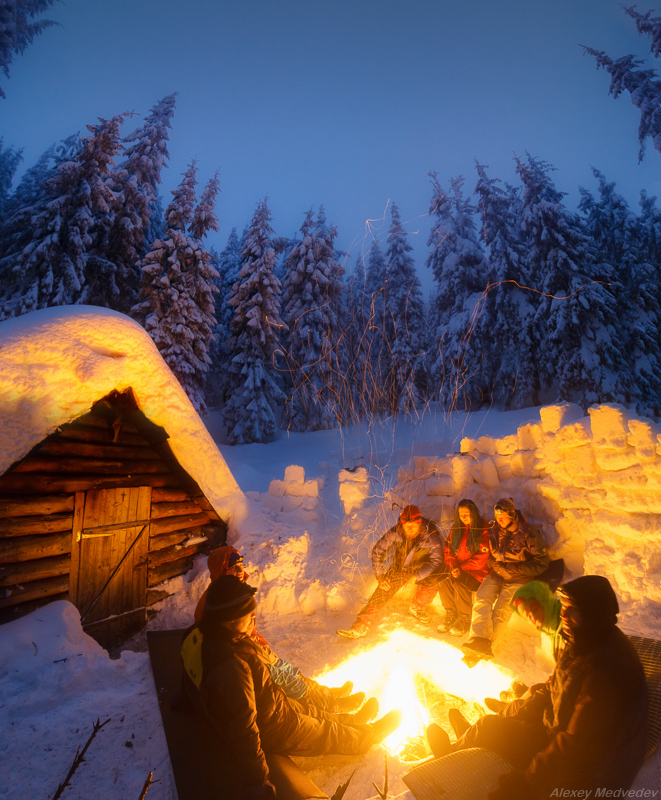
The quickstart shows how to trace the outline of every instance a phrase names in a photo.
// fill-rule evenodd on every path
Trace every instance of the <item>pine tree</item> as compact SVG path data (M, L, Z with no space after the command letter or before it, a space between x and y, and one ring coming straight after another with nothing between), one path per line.
M276 407L285 399L276 379L276 359L284 329L280 316L280 284L275 275L276 253L272 245L273 230L270 225L271 214L266 199L258 204L245 239L241 255L239 278L232 288L229 303L234 310L226 395L228 399L222 411L229 441L233 444L271 441L277 430Z
M171 120L174 113L176 94L171 94L155 105L145 119L144 124L124 139L126 146L123 162L110 175L110 185L117 197L117 210L106 232L98 268L112 274L112 281L105 280L117 289L111 297L102 295L91 301L125 312L133 305L140 279L138 263L145 254L147 247L156 237L151 234L152 219L159 209L158 187L161 181L161 173L169 157L167 145Z
M448 409L459 407L467 409L479 407L486 398L485 390L481 383L481 353L473 337L474 328L484 305L487 270L483 252L477 237L474 220L474 208L463 196L463 177L451 179L452 196L448 197L442 189L436 175L433 171L430 175L433 189L430 214L435 219L428 243L432 249L426 264L432 270L436 284L429 317L432 339L429 351L429 372L434 394L438 393Z
M391 415L401 411L413 411L419 400L414 378L416 369L422 350L422 337L423 307L422 294L413 259L409 254L413 249L408 243L406 232L402 225L398 207L393 203L391 207L392 220L387 240L388 247L386 255L388 288L385 327L390 353L390 363L386 378L385 394L389 401Z
M80 135L76 134L56 145L52 145L40 158L37 163L24 173L15 191L7 197L5 207L5 219L0 228L0 309L0 319L13 316L21 294L26 288L22 281L23 276L20 267L20 258L25 249L31 244L33 237L33 218L43 212L49 197L49 187L53 185L59 164L75 160L81 146Z
M659 359L659 287L655 279L656 268L645 259L645 236L641 220L632 212L624 198L615 191L615 184L607 182L603 174L594 168L593 173L598 182L599 200L595 199L588 190L581 188L580 209L585 216L588 232L595 246L598 261L611 267L610 293L616 298L618 308L627 310L626 314L619 314L617 331L621 350L618 354L618 367L622 374L621 391L628 402L635 402L638 412L643 414L658 413L661 397L661 365Z
M349 281L348 290L346 336L347 366L347 383L348 395L344 401L344 422L356 422L372 410L373 387L371 383L373 379L370 360L371 340L371 298L367 290L364 257L359 255Z
M114 156L121 150L119 131L126 114L119 114L109 120L100 119L98 125L87 127L91 135L84 139L72 160L60 162L47 182L37 204L24 210L24 216L29 217L32 234L31 241L9 261L17 275L17 293L12 301L14 314L19 315L38 308L88 302L88 279L99 280L97 275L87 275L88 260L94 255L100 232L115 208L115 196L108 186L107 180Z
M291 387L285 407L284 421L288 428L299 431L327 429L336 425L342 417L342 399L345 395L344 374L339 359L341 283L342 268L336 260L333 246L337 229L326 226L326 218L322 206L313 224L312 211L308 212L301 228L302 241L295 245L286 259L283 293L283 317L288 330L288 358Z
M209 404L218 404L225 401L224 393L225 385L224 377L228 367L229 347L233 310L228 301L232 287L238 278L241 248L236 228L232 228L225 249L219 254L212 249L211 254L212 264L219 276L215 281L217 292L215 296L215 316L217 320L214 343L210 351L211 365L208 373L205 392Z
M15 172L22 159L22 150L16 150L10 147L4 149L4 141L0 136L0 228L6 220L8 202Z
M137 304L132 308L132 314L149 333L164 359L180 382L197 410L203 414L206 410L202 387L210 363L209 350L216 324L213 295L216 289L213 281L219 277L211 263L210 253L201 242L210 230L218 230L217 218L213 210L213 203L219 188L217 175L210 180L203 193L199 204L195 206L196 165L194 160L184 174L182 182L172 193L173 198L165 213L167 227L166 238L155 241L142 262L142 280Z
M478 208L481 213L481 228L488 255L488 292L483 311L476 323L474 335L484 355L481 367L482 381L492 401L507 408L520 408L534 404L538 391L537 368L537 338L534 334L534 320L536 295L531 291L523 244L520 240L521 202L518 190L508 185L503 188L499 180L488 178L485 165L476 163L478 178L475 192L479 199Z
M552 166L528 155L526 161L516 158L517 171L524 185L524 202L522 227L532 275L539 280L541 299L536 312L537 329L540 333L539 359L541 387L557 395L557 399L574 401L586 407L591 403L609 401L622 402L626 400L626 376L619 365L619 355L622 351L617 331L618 311L615 299L608 289L612 276L609 265L598 262L578 217L567 210L562 201L564 195L555 188L549 176Z
M13 59L14 55L22 54L33 41L36 36L43 32L46 28L56 24L53 20L39 20L31 23L30 20L47 9L53 4L54 0L0 0L0 70L9 78L9 66ZM0 97L5 98L5 94L0 86Z
M367 259L366 289L369 306L369 333L367 339L369 346L369 359L370 369L369 382L365 387L368 413L381 414L390 408L386 391L386 378L390 364L390 355L386 327L386 316L388 287L387 278L387 262L378 242L374 240L370 248Z
M614 60L604 52L587 47L583 49L597 60L597 68L604 68L611 76L609 92L616 99L625 91L629 92L633 105L640 110L639 139L639 162L643 160L645 142L648 137L652 139L654 147L657 151L661 151L661 83L655 70L638 68L645 62L630 55ZM650 36L650 51L654 57L658 57L661 50L661 17L651 17L651 12L641 14L635 11L635 7L624 9L626 13L634 19L639 33Z

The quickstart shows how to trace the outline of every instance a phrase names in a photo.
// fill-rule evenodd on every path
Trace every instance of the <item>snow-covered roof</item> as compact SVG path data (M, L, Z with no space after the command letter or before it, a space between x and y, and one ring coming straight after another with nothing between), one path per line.
M246 500L217 447L190 401L145 330L127 316L108 309L89 306L68 306L41 310L0 323L0 474L60 426L86 413L94 403L112 391L132 389L142 412L154 423L164 428L169 436L169 445L181 465L196 481L222 519L239 522L246 514Z

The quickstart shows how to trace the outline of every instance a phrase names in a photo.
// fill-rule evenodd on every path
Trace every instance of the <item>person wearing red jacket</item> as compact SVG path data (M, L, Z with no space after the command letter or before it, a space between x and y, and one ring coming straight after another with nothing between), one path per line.
M445 543L444 556L445 563L449 571L449 577L439 585L439 593L445 612L444 620L438 627L438 632L459 636L468 632L471 621L471 614L475 593L488 571L489 547L488 524L482 517L474 502L463 498L456 508L454 523Z

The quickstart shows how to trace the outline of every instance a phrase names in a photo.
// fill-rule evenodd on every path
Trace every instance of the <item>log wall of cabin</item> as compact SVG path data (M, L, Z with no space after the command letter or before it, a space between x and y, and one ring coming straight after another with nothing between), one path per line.
M130 486L152 486L147 604L153 604L167 595L158 585L167 579L186 572L192 565L193 557L206 548L206 534L225 526L192 479L179 466L166 443L150 444L136 426L128 424L117 417L114 423L92 411L49 436L0 478L0 610L26 612L48 600L68 597L75 493L95 489ZM7 611L0 612L7 619Z

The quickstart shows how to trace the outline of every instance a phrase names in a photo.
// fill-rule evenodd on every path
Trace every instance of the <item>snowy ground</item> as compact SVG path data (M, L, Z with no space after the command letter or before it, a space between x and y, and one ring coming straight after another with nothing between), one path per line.
M391 641L391 653L421 646L417 661L447 659L442 670L448 692L468 699L467 715L480 713L473 701L506 686L515 674L528 682L546 677L552 667L548 652L538 635L518 619L512 622L488 675L457 667L458 652L446 648L453 640L435 634L435 625L423 626L407 616L404 596L368 639L351 644L334 635L337 628L349 625L358 606L373 587L368 555L375 538L396 520L397 508L391 505L406 499L397 484L398 472L415 456L439 456L458 451L461 437L506 437L526 422L540 422L538 409L504 413L486 412L447 419L427 412L423 417L339 431L281 435L275 444L220 448L232 472L249 499L249 517L231 534L244 554L252 585L259 586L258 628L278 653L290 659L307 675L318 675L339 665L349 656L387 644L394 630L399 638ZM51 797L68 770L77 748L86 741L97 718L111 721L99 731L63 798L137 798L150 770L158 782L149 789L149 800L174 800L176 795L143 636L114 660L81 630L78 614L70 603L52 603L22 620L0 627L0 709L3 717L0 738L0 798ZM401 778L411 766L375 747L367 756L299 759L300 764L329 795L355 771L346 800L365 800L376 795L373 783L383 787L384 758L387 754L390 795L407 797ZM165 602L152 628L183 627L191 622L193 608L208 579L203 557L189 574L170 583L176 597ZM365 466L370 484L355 483L343 496L353 511L347 514L340 498L340 471ZM634 788L655 789L661 785L661 752L643 767ZM355 664L351 673L358 690L374 666ZM455 498L446 498L434 517L443 523L449 517ZM221 442L222 435L217 417L212 414L207 421L212 436ZM661 636L661 630L647 630L647 635ZM408 631L422 639L406 639ZM357 470L342 477L361 476ZM287 470L293 464L305 471Z

